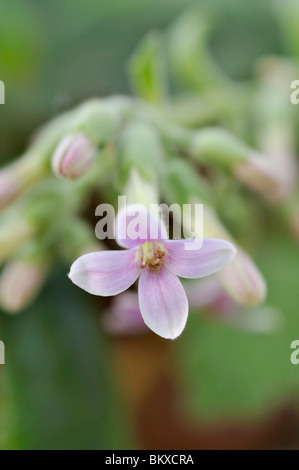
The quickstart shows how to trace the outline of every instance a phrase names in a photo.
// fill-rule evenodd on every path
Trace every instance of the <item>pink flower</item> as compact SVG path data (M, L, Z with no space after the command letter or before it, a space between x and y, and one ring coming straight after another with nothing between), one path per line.
M204 239L200 249L185 249L194 247L194 240L168 240L165 228L154 215L150 213L142 206L133 205L119 212L116 222L116 239L119 245L128 250L104 251L86 254L77 259L71 267L69 276L73 283L92 294L102 296L111 296L119 294L133 285L140 275L138 293L140 310L145 324L157 334L164 338L173 339L181 334L186 324L188 313L188 301L183 286L177 277L190 278L201 278L212 274L218 271L233 260L236 251L232 244L224 240L214 239ZM140 220L146 221L146 229L135 238L130 233L132 221L128 220L128 215L137 212L142 216ZM156 227L156 237L152 235L152 227Z

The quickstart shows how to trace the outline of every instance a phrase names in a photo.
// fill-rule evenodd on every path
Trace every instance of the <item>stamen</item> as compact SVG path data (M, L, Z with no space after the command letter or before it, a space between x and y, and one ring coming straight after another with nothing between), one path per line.
M164 263L163 259L166 253L164 246L160 243L155 241L156 242L146 242L140 247L142 251L141 260L141 268L144 269L147 265L151 270L156 271L160 270Z

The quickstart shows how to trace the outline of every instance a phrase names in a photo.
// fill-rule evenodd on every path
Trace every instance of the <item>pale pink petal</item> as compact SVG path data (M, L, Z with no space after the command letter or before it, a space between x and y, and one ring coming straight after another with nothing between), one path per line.
M148 211L144 205L138 204L135 204L126 206L118 212L115 223L115 237L118 244L123 247L128 248L132 248L151 240L163 240L168 238L166 228L158 216L155 211Z
M188 303L186 295L182 285L176 276L166 268L154 271L149 268L145 268L141 274L139 282L139 304L142 316L145 323L151 330L162 337L169 339L173 339L181 334L186 324L188 313Z
M200 279L189 281L184 281L184 287L188 300L190 308L195 309L202 309L207 307L215 302L224 291L223 287L219 280L217 275L212 276Z
M128 291L114 298L110 307L109 310L105 311L102 317L102 324L106 331L113 335L117 335L121 336L126 335L144 334L150 331L145 324L140 312L137 292Z
M136 250L105 251L90 253L84 255L77 259L73 264L70 271L69 276L73 283L91 294L102 296L110 296L118 294L129 288L136 280L140 272L140 264L136 259Z
M210 275L218 271L231 262L236 254L236 250L230 242L219 239L204 239L201 248L196 250L186 249L186 244L195 242L192 240L170 240L164 242L167 252L167 256L165 260L167 268L177 275L184 278L198 278Z

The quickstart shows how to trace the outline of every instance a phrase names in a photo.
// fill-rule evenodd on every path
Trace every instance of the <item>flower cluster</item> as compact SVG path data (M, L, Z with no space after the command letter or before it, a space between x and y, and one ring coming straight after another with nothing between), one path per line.
M188 313L188 301L179 278L199 278L214 274L223 291L234 304L255 308L266 300L267 284L254 259L260 233L265 239L268 227L263 214L276 218L298 238L299 200L297 188L298 175L293 109L285 95L294 70L294 64L281 58L266 58L259 63L251 85L233 82L216 68L207 51L206 35L200 33L193 14L188 13L176 22L165 37L150 34L141 42L129 64L131 83L136 95L132 97L118 96L102 99L93 99L57 117L37 131L23 155L0 171L0 262L5 265L0 275L0 305L7 312L21 311L34 299L54 264L62 262L72 281L90 293L101 296L113 296L131 287L139 277L139 308L145 323L158 334L166 338L175 338L183 331ZM192 237L203 238L202 248L195 250L184 249L188 241L168 239L162 221L158 221L160 235L134 239L120 237L119 230L127 229L122 213L118 213L116 240L124 250L110 250L111 244L96 240L90 214L91 204L108 203L114 205L119 194L126 196L130 208L142 205L147 220L149 204L204 205L202 226L191 211L180 225L174 214L172 222L181 228L192 227ZM180 84L179 93L170 97L168 79ZM268 211L269 207L279 207L279 211Z

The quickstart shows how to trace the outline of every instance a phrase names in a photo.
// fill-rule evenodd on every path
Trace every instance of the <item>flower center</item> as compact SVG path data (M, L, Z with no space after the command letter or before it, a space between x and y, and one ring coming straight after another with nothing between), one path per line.
M159 242L156 241L152 242L146 242L140 246L141 254L140 252L141 258L141 267L142 269L148 266L152 271L159 271L164 263L164 258L166 251L164 245Z

